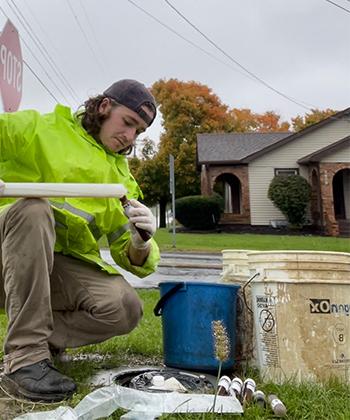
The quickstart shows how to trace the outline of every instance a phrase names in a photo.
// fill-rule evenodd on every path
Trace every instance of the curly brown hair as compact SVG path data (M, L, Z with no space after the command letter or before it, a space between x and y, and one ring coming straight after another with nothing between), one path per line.
M106 114L100 114L99 109L101 102L107 97L104 95L98 95L88 99L84 102L83 107L79 112L78 110L77 116L81 119L81 123L84 128L95 140L99 141L99 135L103 122L110 117L110 111ZM118 152L119 154L128 155L132 152L133 146L130 145L126 148ZM121 105L114 100L109 97L113 108Z

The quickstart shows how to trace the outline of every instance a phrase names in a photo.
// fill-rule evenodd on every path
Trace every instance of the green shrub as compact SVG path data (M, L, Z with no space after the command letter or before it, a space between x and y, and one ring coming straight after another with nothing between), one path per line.
M214 228L217 224L220 218L220 215L223 209L223 198L216 194L212 196L188 196L176 200L175 205L176 220L184 226L191 229L198 229L205 230Z
M311 188L307 181L302 176L298 175L283 176L279 175L274 177L270 184L268 192L268 197L274 204L286 217L289 223L294 226L299 227L303 225L305 221L307 207L311 197Z

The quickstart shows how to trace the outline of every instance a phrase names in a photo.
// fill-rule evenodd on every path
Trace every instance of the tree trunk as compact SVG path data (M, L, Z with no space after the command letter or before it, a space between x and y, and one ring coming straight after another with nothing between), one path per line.
M161 198L159 202L159 227L162 228L166 227L166 211L167 199L165 198Z

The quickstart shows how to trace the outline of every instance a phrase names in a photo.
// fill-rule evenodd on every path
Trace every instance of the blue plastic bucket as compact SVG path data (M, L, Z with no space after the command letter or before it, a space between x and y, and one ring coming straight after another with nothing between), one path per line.
M171 367L194 370L213 371L218 370L219 362L215 357L214 339L212 329L212 321L220 320L226 329L230 346L230 352L228 360L223 363L223 370L233 368L235 361L236 300L239 285L193 282L165 282L159 284L161 297L154 310L155 315L162 315L164 364Z

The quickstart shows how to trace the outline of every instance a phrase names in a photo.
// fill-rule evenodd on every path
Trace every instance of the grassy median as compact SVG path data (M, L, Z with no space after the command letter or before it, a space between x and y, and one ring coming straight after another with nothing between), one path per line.
M159 246L162 251L170 251L175 250L207 252L220 252L224 249L240 249L263 250L304 250L323 251L350 252L350 238L342 238L307 235L280 235L258 234L242 233L238 234L228 233L176 233L175 238L176 248L173 247L173 234L167 229L158 229L156 233L155 238Z

